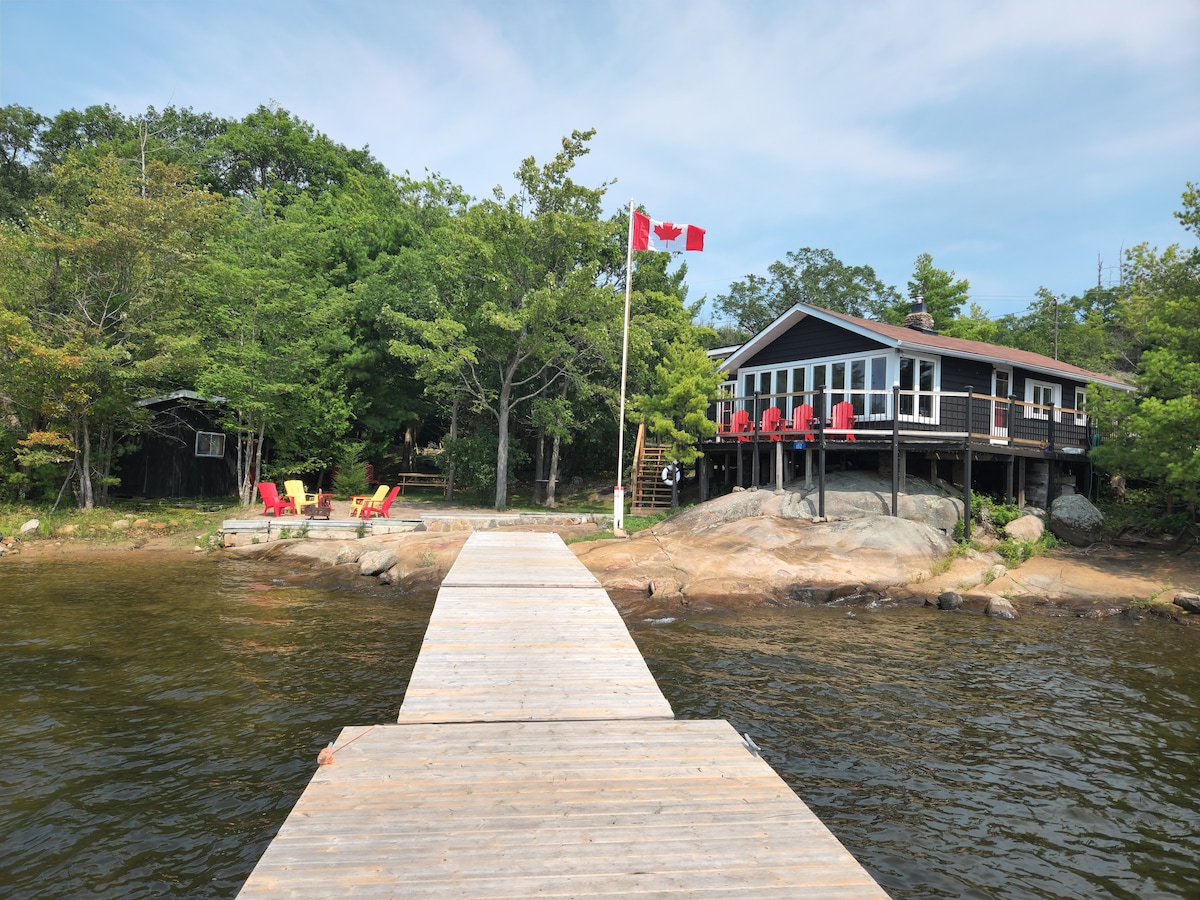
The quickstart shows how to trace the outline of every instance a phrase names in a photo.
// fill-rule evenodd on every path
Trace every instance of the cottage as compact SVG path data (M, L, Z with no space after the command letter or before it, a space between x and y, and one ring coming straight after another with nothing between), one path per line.
M779 484L803 474L807 482L823 474L827 453L833 453L833 463L858 468L873 467L902 479L907 472L1003 494L1022 503L1045 504L1062 492L1089 490L1092 476L1086 453L1094 438L1086 414L1087 390L1092 383L1131 391L1123 381L1027 351L940 335L932 329L932 317L918 304L901 327L874 322L798 303L743 346L723 350L722 370L728 374L725 396L712 408L719 434L703 445L702 494L713 476L742 485Z

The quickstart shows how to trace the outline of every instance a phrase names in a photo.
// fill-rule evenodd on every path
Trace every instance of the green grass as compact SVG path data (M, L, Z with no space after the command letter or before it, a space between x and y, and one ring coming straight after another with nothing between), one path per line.
M38 519L38 530L23 536L25 540L33 540L66 537L65 532L73 530L69 539L111 543L155 535L191 535L202 542L217 532L223 519L238 508L235 498L200 501L141 501L119 500L107 507L85 510L61 506L51 514L49 507L12 504L0 506L0 534L19 536L21 526L31 519ZM114 530L112 526L123 519L129 528ZM140 520L146 520L142 526L134 525Z

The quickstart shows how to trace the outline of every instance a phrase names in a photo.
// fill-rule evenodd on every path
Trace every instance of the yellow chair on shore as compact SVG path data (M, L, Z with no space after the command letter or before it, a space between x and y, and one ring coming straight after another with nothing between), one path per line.
M352 517L360 517L367 506L372 505L378 508L387 495L389 490L389 486L385 484L380 484L373 496L352 496L350 513Z
M316 493L307 493L302 480L289 480L284 482L285 486L286 496L290 498L294 501L295 509L298 513L305 505L318 505L319 499Z

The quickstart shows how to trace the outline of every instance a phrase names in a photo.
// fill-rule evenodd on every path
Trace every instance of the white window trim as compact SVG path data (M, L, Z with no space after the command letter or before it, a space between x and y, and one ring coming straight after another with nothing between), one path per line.
M1074 391L1075 397L1075 405L1074 424L1080 426L1086 426L1088 422L1088 417L1086 413L1086 398L1087 392L1085 387L1076 387Z
M941 358L936 356L926 356L906 352L901 356L897 356L894 382L899 383L902 396L906 394L912 397L914 413L902 415L897 409L897 418L901 421L916 422L937 425L940 421L941 387ZM901 365L904 358L914 361L918 384L919 384L920 363L933 363L933 390L923 391L904 384L900 380ZM926 396L931 397L931 416L920 415L920 399Z
M1056 408L1061 408L1061 385L1053 382L1044 382L1026 378L1025 383L1025 400L1028 405L1024 407L1024 418L1049 419L1048 411L1037 407L1041 406L1052 406ZM1042 403L1035 406L1034 393L1036 387L1047 388L1050 392L1051 400L1049 404Z

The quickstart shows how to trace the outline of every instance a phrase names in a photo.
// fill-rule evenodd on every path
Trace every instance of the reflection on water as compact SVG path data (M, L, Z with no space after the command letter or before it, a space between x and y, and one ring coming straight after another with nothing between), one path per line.
M1029 618L1013 623L924 610L846 613L797 609L729 619L684 620L664 625L636 625L631 629L677 716L725 718L754 737L767 759L894 897L1200 897L1200 790L1196 777L1200 739L1200 633L1160 623Z
M395 719L432 603L310 590L264 580L263 571L244 564L185 558L104 558L51 563L6 561L0 568L0 893L6 897L233 897L313 772L318 751L344 726Z
M894 897L1194 897L1200 893L1200 792L1195 775L1200 739L1200 632L1171 625L1041 619L1001 623L962 613L793 610L743 616L633 624L635 637L679 717L728 719L763 747L763 754ZM316 590L282 584L249 563L151 556L41 562L5 560L0 570L0 895L7 897L232 897L315 770L316 753L344 726L394 720L431 608L430 599Z

